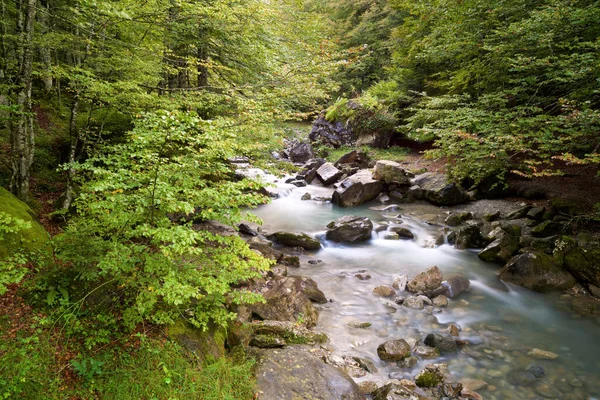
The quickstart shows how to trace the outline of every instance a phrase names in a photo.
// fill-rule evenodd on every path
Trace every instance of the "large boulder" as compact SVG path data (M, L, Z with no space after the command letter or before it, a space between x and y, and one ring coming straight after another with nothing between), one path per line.
M373 400L427 400L430 398L425 395L416 392L398 383L392 381L374 391L371 396Z
M553 257L544 253L532 251L520 254L512 258L503 269L499 271L499 276L502 280L543 293L555 290L563 290L572 287L576 282L575 278L567 271L563 269L561 264Z
M385 183L394 183L402 185L406 185L410 183L410 178L405 170L399 163L393 161L383 160L379 160L375 165L373 174L373 178L377 180L381 181Z
M413 293L424 294L426 295L433 292L438 290L442 286L443 276L440 270L437 266L433 266L425 271L420 273L408 282L407 286L407 290Z
M351 216L345 216L331 222L327 226L328 230L326 233L326 239L337 242L348 243L356 243L368 240L370 239L373 226L372 222L367 217Z
M465 190L457 184L450 182L445 174L433 173L425 173L415 177L412 181L412 185L418 185L423 191L423 196L425 200L437 205L452 205L464 203L469 201L469 197Z
M322 165L318 168L316 172L318 177L322 180L325 185L329 185L336 182L344 173L338 169L331 163L327 162Z
M364 400L364 396L357 385L347 374L332 366L325 363L318 357L302 346L295 346L282 349L272 350L261 350L257 351L258 360L255 373L257 381L258 399L263 400L327 399Z
M206 361L219 359L225 355L225 343L227 334L224 328L211 324L208 329L205 331L194 326L181 317L175 323L167 327L167 333L170 338L175 340L195 355Z
M311 159L314 155L311 145L307 143L301 142L292 144L288 149L287 152L289 158L292 162L296 162L300 163L302 162L306 162Z
M310 140L322 143L337 148L344 145L354 145L356 141L356 138L351 128L340 122L328 122L323 116L319 116L313 123L311 131L309 135Z
M411 355L411 348L409 344L403 339L397 339L384 342L378 346L377 351L379 358L385 361L399 361Z
M429 333L424 340L424 344L428 346L436 348L441 354L453 353L457 352L458 348L455 340L452 336L448 335L444 335L433 333Z
M322 292L316 288L316 284L312 279L299 276L278 276L271 280L258 290L263 296L265 303L258 303L248 306L248 312L255 319L264 320L287 321L296 322L308 328L316 325L318 313L311 300L318 302L322 302L326 299Z
M306 234L302 233L280 231L266 236L268 239L273 241L278 244L285 246L294 247L300 247L306 250L319 250L321 246L318 240Z
M372 172L368 170L362 170L343 180L333 193L332 202L342 207L350 207L362 204L368 201L375 199L381 192L383 188L382 182L373 179Z
M480 248L486 247L490 240L482 234L480 228L476 224L472 224L459 229L456 233L455 239L455 246L457 249Z

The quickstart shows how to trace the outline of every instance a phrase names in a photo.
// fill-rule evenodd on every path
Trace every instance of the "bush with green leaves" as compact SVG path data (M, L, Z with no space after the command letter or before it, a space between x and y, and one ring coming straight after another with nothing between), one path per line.
M260 276L260 272L268 268L269 262L249 249L243 240L236 236L223 236L206 228L202 223L213 220L232 225L244 219L254 219L245 209L264 203L267 199L258 193L259 183L252 180L236 178L234 169L227 160L243 151L236 139L236 132L248 132L253 126L241 126L225 119L203 120L193 113L164 111L144 115L129 134L126 142L107 147L80 166L81 193L75 204L78 214L55 240L61 280L71 275L71 282L63 282L62 287L73 291L61 315L79 321L85 316L94 317L99 327L116 326L132 327L144 321L160 324L170 324L182 315L199 328L206 328L211 321L224 326L235 316L226 305L257 301L260 296L235 288L242 282Z
M24 265L27 261L27 257L25 253L18 248L18 244L11 241L11 237L7 237L7 234L12 236L17 234L22 230L31 228L31 223L29 222L0 211L0 245L13 248L13 253L4 259L0 258L0 295L6 293L8 285L20 282L26 274L27 270Z

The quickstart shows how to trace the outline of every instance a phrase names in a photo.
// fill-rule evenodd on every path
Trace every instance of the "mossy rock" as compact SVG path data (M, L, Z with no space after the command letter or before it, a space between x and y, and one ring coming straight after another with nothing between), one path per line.
M35 252L43 248L47 243L49 239L49 235L37 220L34 213L28 205L21 201L4 188L0 188L0 212L4 212L11 217L20 219L26 222L29 222L31 226L16 233L10 233L4 234L4 239L0 241L0 260L3 260L12 255L19 249L23 249L27 252Z
M437 386L443 381L443 377L435 372L429 371L424 371L417 376L415 382L418 387L432 388Z
M168 327L168 335L192 352L204 360L209 361L219 359L225 355L225 342L228 334L224 328L215 326L210 326L208 330L204 331L192 325L183 319L180 319Z

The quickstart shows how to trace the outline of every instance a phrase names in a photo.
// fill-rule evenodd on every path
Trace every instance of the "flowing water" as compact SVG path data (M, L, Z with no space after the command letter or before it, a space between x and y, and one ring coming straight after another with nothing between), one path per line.
M499 266L481 262L474 251L458 250L447 244L436 245L443 230L444 209L426 204L406 204L381 210L381 204L374 202L359 207L343 209L327 202L303 201L299 198L308 191L313 197L331 195L331 189L314 186L301 188L280 184L277 189L281 197L255 211L264 221L262 229L266 232L284 230L309 233L317 237L323 242L321 251L301 255L301 268L289 268L289 274L311 276L331 301L319 307L320 315L316 330L324 332L331 338L328 344L339 356L350 355L372 360L378 369L377 373L354 379L385 381L390 374L413 376L428 363L446 363L451 374L458 379L468 378L486 381L487 386L477 391L486 399L554 398L559 399L597 399L600 393L600 323L579 318L560 305L559 294L544 295L500 282L495 274ZM384 299L372 293L374 287L384 284L390 285L396 276L404 274L410 277L436 264L446 277L460 273L471 280L471 289L440 311L415 310L397 305L390 299ZM412 344L429 333L445 333L450 323L461 327L460 338L470 341L458 353L433 360L421 360L416 366L407 369L378 359L376 347L387 340L403 338ZM384 240L385 231L373 234L370 241L357 245L337 244L324 239L325 227L331 221L343 215L369 216L375 226L383 224L404 226L415 234L415 240ZM542 367L546 375L529 384L518 384L514 374L525 369L533 363ZM527 354L534 347L558 354L556 360L538 360ZM362 281L353 275L363 270L372 278ZM371 323L368 328L355 327L361 323ZM316 264L309 264L308 260L322 260Z

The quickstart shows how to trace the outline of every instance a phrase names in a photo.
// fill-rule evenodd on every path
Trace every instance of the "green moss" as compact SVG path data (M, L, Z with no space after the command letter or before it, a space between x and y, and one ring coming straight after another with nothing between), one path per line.
M4 212L11 217L20 219L31 224L30 228L24 229L17 233L10 233L5 235L3 240L0 240L0 260L5 259L13 254L18 249L23 249L28 252L34 252L41 249L49 241L49 235L37 221L34 216L33 212L29 206L18 199L4 188L0 188L0 212Z
M429 371L425 371L416 378L415 382L417 386L422 387L435 387L442 382L442 378L437 374Z
M168 335L176 340L190 351L194 353L201 358L208 361L219 359L225 355L225 343L227 334L224 328L215 326L211 327L205 332L193 326L183 319L179 319L175 324L169 326L168 331Z

